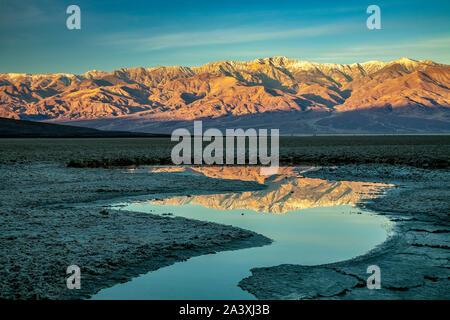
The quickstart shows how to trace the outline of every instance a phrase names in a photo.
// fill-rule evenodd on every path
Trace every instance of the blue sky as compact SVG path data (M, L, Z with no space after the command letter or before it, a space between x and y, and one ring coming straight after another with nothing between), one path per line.
M44 73L62 72L79 74L93 69L110 71L123 67L152 67L162 65L174 65L197 66L211 61L228 60L251 60L264 57L279 56L318 62L350 63L377 60L387 61L406 56L415 59L428 59L442 63L450 64L450 1L316 1L249 1L241 0L213 1L151 1L119 1L43 0L37 1L15 0L0 0L0 73L11 72ZM76 3L81 9L81 30L67 30L66 25L66 7ZM382 30L370 30L366 28L367 8L371 3L381 7Z

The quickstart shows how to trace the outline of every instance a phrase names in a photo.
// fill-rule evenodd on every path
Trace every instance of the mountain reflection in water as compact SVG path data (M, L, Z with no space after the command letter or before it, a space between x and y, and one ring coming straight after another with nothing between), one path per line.
M194 175L201 175L216 179L232 179L255 181L266 186L263 190L255 191L215 194L190 196L169 196L163 200L139 201L133 199L128 202L115 204L122 209L158 215L166 215L170 212L172 216L228 225L252 231L273 240L270 245L245 247L240 249L220 251L190 258L142 275L124 283L100 291L92 299L256 299L250 293L241 289L238 284L242 279L251 275L251 269L285 264L318 265L351 259L367 252L386 240L393 225L387 217L359 209L355 211L353 204L380 195L389 185L346 181L330 181L301 176L304 172L315 168L282 167L276 175L261 177L259 167L147 167L129 171L165 172L175 175L185 175L187 180ZM191 230L194 235L197 230Z
M258 167L250 167L224 166L222 167L151 167L137 170L147 170L151 172L167 172L191 175L203 175L211 178L250 181L254 181L267 186L264 190L233 193L229 193L189 196L176 196L158 200L147 201L146 203L153 203L161 205L174 205L197 204L212 209L230 210L237 209L248 209L258 212L281 214L295 210L319 207L326 207L342 205L354 205L364 200L380 196L386 189L393 186L388 184L351 181L330 181L322 179L305 177L301 174L315 168L287 167L280 167L277 174L269 176L262 176Z

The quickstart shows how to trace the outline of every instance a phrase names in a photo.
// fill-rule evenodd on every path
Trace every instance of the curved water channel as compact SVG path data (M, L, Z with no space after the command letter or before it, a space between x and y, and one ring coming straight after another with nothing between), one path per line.
M255 299L255 297L237 286L240 280L250 275L250 269L257 267L267 267L285 264L315 265L346 260L365 253L386 240L393 223L386 218L354 207L355 203L364 199L379 196L388 185L347 181L330 182L326 180L301 177L302 168L282 168L278 175L266 178L259 176L256 171L248 167L244 170L220 168L186 168L175 174L200 174L218 179L232 179L251 180L267 184L267 189L260 191L192 196L182 196L172 197L161 200L121 203L122 209L157 214L171 213L176 216L231 225L259 233L273 240L271 245L221 252L194 257L137 277L128 282L104 289L95 295L92 299ZM149 170L154 171L163 169L155 168Z

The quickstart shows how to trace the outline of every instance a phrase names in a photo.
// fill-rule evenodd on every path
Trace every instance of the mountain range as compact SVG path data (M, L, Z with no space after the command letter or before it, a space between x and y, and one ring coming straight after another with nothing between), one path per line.
M80 75L70 74L26 74L8 73L0 74L0 117L62 123L108 130L124 130L142 132L169 133L177 127L192 127L192 119L204 120L204 127L231 128L280 128L281 134L342 133L411 133L450 132L450 66L426 60L420 61L404 58L389 62L374 61L350 64L316 63L279 57L242 62L226 61L215 62L192 68L179 66L167 67L119 69L109 73L93 70Z

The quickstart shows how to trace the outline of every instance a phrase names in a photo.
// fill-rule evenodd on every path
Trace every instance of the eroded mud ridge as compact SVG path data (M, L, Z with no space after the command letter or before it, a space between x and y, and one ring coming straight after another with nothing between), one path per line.
M368 199L357 205L386 215L396 223L394 235L387 241L367 254L351 260L332 264L317 266L283 265L274 267L253 269L250 277L244 279L239 283L240 287L252 293L261 299L450 299L450 235L450 172L446 170L428 170L397 166L344 166L336 168L323 168L316 171L305 172L304 176L333 180L352 179L360 181L390 183L397 185L383 197ZM369 290L365 285L369 276L366 272L368 265L378 265L381 270L381 290Z
M212 189L221 191L262 189L256 182L222 181L205 177L191 177L187 180L179 176L162 173L129 174L113 169L70 169L61 164L36 163L24 165L0 165L0 245L0 298L15 299L59 299L88 297L101 289L119 282L125 282L138 275L195 256L214 252L268 244L270 240L253 232L229 226L203 222L182 218L116 210L103 207L99 204L79 207L74 204L126 196L145 194L161 195L165 193L188 195L206 193ZM81 290L68 290L66 286L66 267L76 264L81 268L82 284Z

